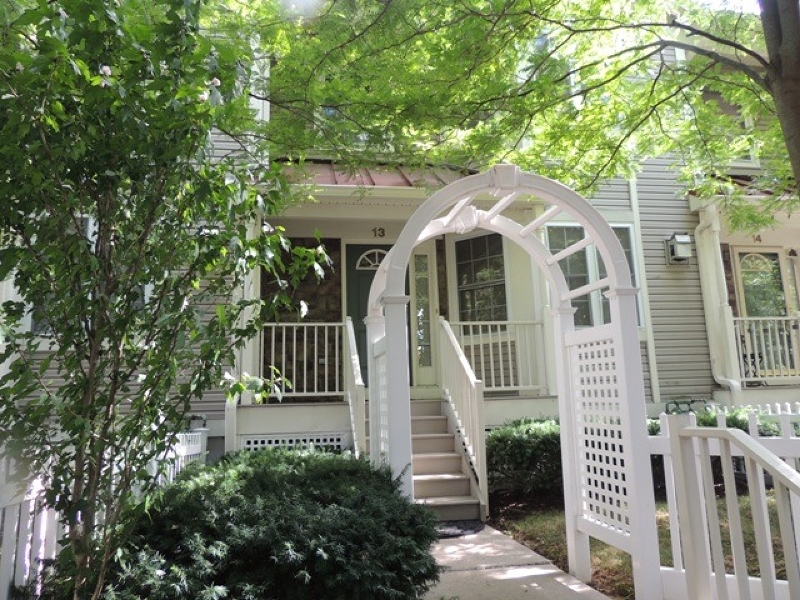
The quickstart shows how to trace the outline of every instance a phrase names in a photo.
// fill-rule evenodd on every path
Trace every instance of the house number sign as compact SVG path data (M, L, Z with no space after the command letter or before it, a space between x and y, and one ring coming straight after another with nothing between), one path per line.
M385 228L381 227L377 227L372 229L373 237L378 238L382 238L386 236L386 232Z

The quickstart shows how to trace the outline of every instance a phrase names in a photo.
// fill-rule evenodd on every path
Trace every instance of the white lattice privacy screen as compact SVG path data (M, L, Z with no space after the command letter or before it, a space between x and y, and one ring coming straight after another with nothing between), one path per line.
M389 452L388 442L389 436L388 398L387 375L386 376L387 365L386 354L383 353L376 357L378 396L379 401L378 405L379 443L379 447L380 455L383 456Z
M254 450L266 448L287 447L314 447L329 450L340 451L351 447L349 434L345 432L328 432L324 433L306 433L271 435L244 436L241 441L241 447L245 450Z
M618 533L630 534L629 508L630 496L627 482L622 421L624 417L622 404L620 400L616 353L613 339L597 339L597 332L591 329L588 333L593 339L571 346L573 388L575 401L578 456L583 516L601 523Z

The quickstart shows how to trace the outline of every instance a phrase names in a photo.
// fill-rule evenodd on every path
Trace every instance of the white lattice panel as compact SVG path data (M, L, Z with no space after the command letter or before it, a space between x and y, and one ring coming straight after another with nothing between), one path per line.
M583 342L571 348L574 398L576 409L576 427L583 516L626 534L630 533L629 504L631 500L627 483L622 422L623 416L620 398L616 356L613 339Z
M385 353L376 357L378 391L379 403L379 428L380 450L381 455L388 455L389 449L388 441L389 437L388 400L387 372L387 358Z
M348 434L344 432L329 432L325 433L307 433L247 436L242 438L241 444L242 450L254 450L268 448L284 447L288 448L312 446L323 449L340 451L350 447Z

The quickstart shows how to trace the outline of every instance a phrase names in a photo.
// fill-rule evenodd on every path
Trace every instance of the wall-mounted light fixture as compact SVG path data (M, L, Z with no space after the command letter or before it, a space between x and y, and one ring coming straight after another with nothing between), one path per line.
M685 232L675 232L665 243L666 265L683 265L688 264L689 260L692 256L692 240L690 235Z

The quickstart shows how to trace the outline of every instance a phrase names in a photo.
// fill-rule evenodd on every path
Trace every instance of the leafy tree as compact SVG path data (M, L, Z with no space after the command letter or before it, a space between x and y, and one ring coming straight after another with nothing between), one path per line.
M155 479L146 468L172 444L192 401L222 382L224 368L233 364L236 350L277 307L290 302L283 292L267 301L245 298L240 290L255 267L289 287L325 258L316 249L292 248L282 232L260 222L280 207L285 197L283 180L251 160L211 161L208 151L211 130L217 125L232 130L247 128L251 117L243 91L250 68L236 59L248 49L199 34L200 2L194 1L39 0L6 6L0 42L0 280L11 277L23 300L2 305L0 348L0 438L23 472L43 475L47 503L59 512L68 531L59 560L72 568L73 598L99 597L107 568L130 527L131 504L142 507ZM26 315L32 315L39 336L23 325Z
M761 15L711 7L701 2L498 0L364 2L360 0L334 0L319 4L316 15L281 18L275 3L266 2L250 9L245 18L228 16L238 31L251 26L266 35L273 62L269 95L274 114L266 132L276 154L302 159L320 152L345 160L437 161L478 168L504 158L586 191L608 176L631 174L644 158L672 153L684 167L687 184L703 195L727 193L740 214L761 223L777 210L796 207L800 163L800 16L796 0L760 0ZM730 163L755 149L759 152L762 170L753 187L774 192L756 212L740 201L728 176Z

